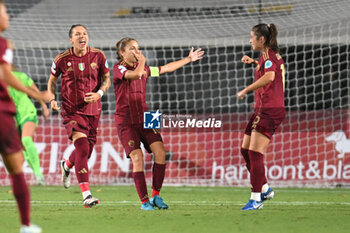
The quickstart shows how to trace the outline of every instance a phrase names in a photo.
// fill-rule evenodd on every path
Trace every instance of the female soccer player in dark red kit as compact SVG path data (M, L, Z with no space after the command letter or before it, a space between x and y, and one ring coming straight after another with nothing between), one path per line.
M51 109L56 110L60 109L54 97L56 90L56 83L59 76L61 76L61 85L62 105L61 115L69 138L73 141L75 148L68 160L62 160L60 164L62 175L62 181L65 188L70 187L70 170L74 164L76 174L83 196L83 203L85 207L91 207L99 203L98 199L92 196L89 187L89 175L88 162L94 146L96 142L97 130L102 109L100 100L103 94L107 91L111 84L108 63L104 54L101 50L88 46L89 38L87 30L84 25L76 24L78 25L72 25L69 31L69 39L73 46L65 51L56 56L51 68L51 74L48 83L48 89L52 94Z
M30 223L30 193L25 180L22 168L24 157L22 152L23 148L14 118L17 110L8 93L6 84L40 101L48 102L50 97L49 93L42 93L24 86L11 72L13 53L11 42L1 36L2 32L8 29L9 25L9 17L5 4L0 0L0 123L0 152L4 164L10 175L13 193L17 202L22 226L19 233L38 233L42 232L40 227Z
M204 52L199 49L190 51L188 57L159 67L150 67L145 65L146 60L139 48L139 44L135 39L129 38L123 38L116 44L116 48L119 61L113 68L113 82L116 99L116 106L115 119L119 138L129 159L131 158L133 165L133 176L137 192L142 203L141 210L154 210L154 206L160 209L167 209L168 207L159 195L163 183L165 172L165 156L166 152L160 135L158 131L153 129L143 129L143 112L148 110L146 103L146 83L148 77L156 77L163 73L172 72L181 67L189 63L202 59ZM149 200L144 173L144 163L143 154L140 148L141 141L149 153L153 153L154 157L152 187L152 198Z
M276 129L281 123L285 117L284 93L285 71L284 61L278 52L279 50L277 40L277 27L273 24L260 24L253 27L250 33L251 38L250 40L253 50L262 52L258 62L247 56L242 57L242 62L246 64L254 63L256 65L255 74L255 78L253 83L237 93L237 95L241 100L249 91L254 91L255 101L255 110L249 121L244 134L241 152L246 162L247 169L250 173L251 195L249 202L241 210L250 210L261 209L263 205L263 201L270 199L274 197L274 191L269 187L265 176L264 159L264 154L273 135Z

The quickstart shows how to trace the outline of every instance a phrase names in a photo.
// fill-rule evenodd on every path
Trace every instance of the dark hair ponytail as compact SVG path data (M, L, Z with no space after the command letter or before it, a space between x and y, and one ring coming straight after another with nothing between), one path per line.
M258 24L252 28L253 33L254 32L258 39L262 36L264 36L265 40L265 46L270 48L274 51L279 53L279 49L277 39L278 32L276 27L275 24Z
M270 24L270 28L269 26L270 32L270 36L269 47L276 52L280 51L279 50L277 39L278 32L276 27L275 24Z
M127 37L123 38L116 43L116 47L117 59L121 61L123 60L123 57L122 57L120 52L125 50L126 45L131 41L136 41L135 39Z

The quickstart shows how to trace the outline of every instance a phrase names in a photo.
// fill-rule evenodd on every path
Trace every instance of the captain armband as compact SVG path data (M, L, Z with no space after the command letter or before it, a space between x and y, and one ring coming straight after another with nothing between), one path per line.
M150 76L153 77L159 77L160 76L159 71L159 67L149 67L150 71Z

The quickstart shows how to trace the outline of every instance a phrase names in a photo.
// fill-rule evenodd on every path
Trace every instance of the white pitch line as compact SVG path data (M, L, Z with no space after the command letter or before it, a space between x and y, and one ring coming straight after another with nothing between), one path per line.
M184 206L214 206L225 205L225 206L229 205L240 206L246 204L238 201L169 201L166 203L170 204ZM350 202L329 202L307 201L290 201L292 202L284 201L269 201L267 205L288 206L307 206L311 205L315 206L328 205L341 205L350 206ZM65 201L61 200L55 201L39 201L33 200L31 202L32 206L76 206L82 205L82 201ZM104 206L115 206L136 205L140 205L140 202L130 201L102 201L99 205ZM0 200L0 205L9 206L16 205L16 202L13 200Z
M323 190L311 189L305 190L301 188L302 189L294 188L296 189L280 188L276 190L274 189L275 192L281 192L286 193L284 192L291 193L349 193L350 189L327 189ZM215 188L198 188L198 189L188 187L190 188L179 188L176 190L182 191L186 191L190 192L197 191L216 192L219 190ZM223 190L225 190L225 189L229 192L244 192L245 190L249 190L249 188L243 189L245 188L238 188L240 189L223 187L217 187Z

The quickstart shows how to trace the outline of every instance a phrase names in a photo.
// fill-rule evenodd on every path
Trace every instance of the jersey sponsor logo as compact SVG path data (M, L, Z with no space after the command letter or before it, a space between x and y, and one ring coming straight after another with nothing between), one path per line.
M122 74L128 69L124 66L120 65L119 65L118 68Z
M93 63L90 64L90 65L92 69L96 69L97 65L97 64L93 62Z
M83 71L85 68L85 63L79 63L78 66L80 71Z
M51 72L54 74L56 74L56 66L55 62L53 62L51 68Z
M12 64L13 60L13 53L12 49L7 48L4 55L3 56L3 60L5 60L8 64Z
M265 69L271 68L269 67L272 67L272 62L269 60L268 59L265 63L265 67L264 65Z
M108 68L109 68L109 65L107 59L105 62L105 67Z

